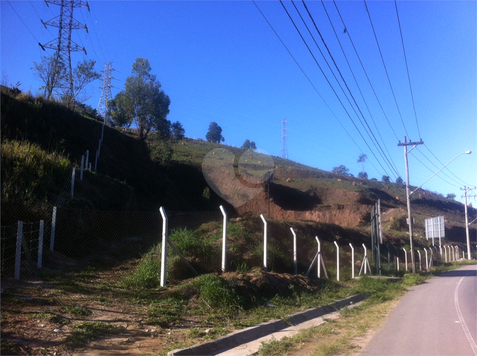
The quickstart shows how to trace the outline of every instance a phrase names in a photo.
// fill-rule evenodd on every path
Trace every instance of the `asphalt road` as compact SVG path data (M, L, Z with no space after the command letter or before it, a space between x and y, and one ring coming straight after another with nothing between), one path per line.
M389 315L381 330L374 335L367 346L362 350L361 355L417 355L421 356L428 355L477 356L477 265L471 265L455 270L434 278L421 285L413 287L402 297L398 304Z

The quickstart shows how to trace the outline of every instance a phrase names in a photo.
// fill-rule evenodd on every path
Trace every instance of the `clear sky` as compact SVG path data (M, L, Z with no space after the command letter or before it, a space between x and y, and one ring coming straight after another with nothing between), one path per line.
M282 151L282 120L287 119L286 141L289 159L328 171L343 164L356 176L364 168L357 160L363 152L368 158L363 166L370 178L380 179L388 174L393 182L399 175L405 180L404 149L397 144L405 138L425 142L409 153L410 183L416 187L460 153L471 150L473 154L460 156L426 184L423 188L446 195L453 192L463 202L461 187L477 185L477 1L469 1L316 1L243 1L89 1L91 12L84 8L74 9L74 18L87 25L90 31L78 30L73 32L73 40L87 49L87 54L73 53L73 64L84 58L97 60L97 71L108 61L114 63L113 97L121 90L136 58L143 57L149 60L152 70L171 99L169 120L183 123L187 137L205 139L209 123L215 121L222 127L226 145L241 146L246 139L256 142L257 147L275 156L280 156ZM31 68L44 54L37 42L44 44L58 37L57 28L45 29L40 20L47 21L59 15L59 6L39 1L1 0L1 60L2 84L21 83L20 89L36 94L42 83L33 77ZM88 104L96 108L99 102L101 81L88 86ZM298 10L313 36L307 30L294 5Z

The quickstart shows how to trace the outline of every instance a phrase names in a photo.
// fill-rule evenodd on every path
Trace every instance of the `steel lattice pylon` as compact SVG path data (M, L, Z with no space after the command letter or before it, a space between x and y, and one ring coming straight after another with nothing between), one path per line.
M286 125L287 121L288 120L284 119L282 121L282 137L281 135L282 140L282 144L281 157L285 159L288 159L288 152L286 139L287 135L286 133L287 131Z
M64 70L66 70L66 78L60 78L58 87L62 89L64 94L69 98L70 104L74 105L74 87L73 74L71 62L71 51L82 51L86 52L85 48L78 45L71 39L72 30L83 29L88 30L87 26L82 24L73 18L73 12L74 8L87 7L89 11L89 5L86 1L78 0L45 0L46 4L50 3L56 5L60 6L60 15L46 22L42 22L44 26L58 27L58 38L55 39L43 45L42 48L47 48L55 50L55 75L59 75Z
M97 110L99 114L103 116L105 125L110 125L109 121L107 117L107 103L112 100L111 87L112 87L111 83L111 79L115 79L110 75L113 70L111 62L106 62L104 67L103 74L103 86L101 87L102 91Z

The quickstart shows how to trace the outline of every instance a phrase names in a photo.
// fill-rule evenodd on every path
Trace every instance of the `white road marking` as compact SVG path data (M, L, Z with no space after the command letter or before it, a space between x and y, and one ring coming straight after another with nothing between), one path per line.
M464 275L459 281L455 289L454 298L455 306L460 323L462 326L465 335L470 344L475 356L477 356L477 346L469 330L461 312L458 299L458 293L459 287L462 281L465 277Z

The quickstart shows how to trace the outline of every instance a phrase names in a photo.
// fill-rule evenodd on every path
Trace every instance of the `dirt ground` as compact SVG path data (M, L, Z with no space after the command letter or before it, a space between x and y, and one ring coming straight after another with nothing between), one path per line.
M2 355L118 355L125 354L132 355L157 354L173 343L190 343L189 331L196 326L194 320L188 320L187 325L165 328L146 324L147 315L146 306L142 307L119 299L114 300L114 293L106 297L86 295L82 293L60 291L53 286L40 282L24 282L2 281L2 304L1 308L2 318ZM78 345L71 341L74 326L86 322L102 322L113 326L111 334L95 336L85 345ZM71 305L80 307L79 311L88 310L90 315L76 315ZM93 283L101 283L101 279L107 279L109 273L105 273ZM104 302L111 297L114 302Z
M180 324L174 323L170 325L148 325L148 305L141 305L125 298L112 288L105 291L94 287L117 279L125 268L124 266L94 274L94 279L82 282L86 287L82 289L72 284L71 288L62 283L61 288L41 281L24 281L6 280L2 281L1 309L2 325L1 355L130 355L163 354L174 348L189 346L201 342L205 342L233 331L232 327L215 327L214 322L208 322L208 315L197 316L187 314L181 318ZM287 290L291 284L302 290L313 288L318 283L303 276L260 271L246 276L236 273L225 273L222 277L238 285L243 293L259 290L275 294L280 290ZM109 327L108 332L93 332L85 342L77 342L78 325L98 322ZM169 293L162 291L158 293Z

